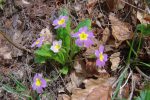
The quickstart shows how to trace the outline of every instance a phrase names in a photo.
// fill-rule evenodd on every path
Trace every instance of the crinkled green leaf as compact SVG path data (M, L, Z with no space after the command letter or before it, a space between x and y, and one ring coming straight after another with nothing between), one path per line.
M79 25L75 28L74 32L76 32L82 27L87 26L89 30L90 28L91 30L91 20L90 19L86 19L84 20L78 24Z
M67 66L64 66L60 71L62 74L67 75L68 74L68 70L69 70Z
M62 52L60 52L56 54L51 58L58 62L62 64L66 63L65 62L65 58Z
M67 52L68 51L70 50L70 44L71 38L70 34L71 30L70 25L70 21L68 20L65 28L61 28L57 29L57 39L60 40L61 38L62 42L62 44L65 48Z
M137 26L137 30L140 31L143 35L148 36L150 35L150 24L145 25L147 24L140 24L138 25Z
M50 45L48 44L44 44L42 47L35 51L35 62L38 63L45 63L47 59L51 58L53 55L53 53L50 49Z
M35 54L39 56L46 57L51 57L52 56L52 52L50 50L50 45L48 44L43 45L42 47L35 51Z
M41 64L46 62L48 58L42 56L36 55L34 59L35 63L41 63Z

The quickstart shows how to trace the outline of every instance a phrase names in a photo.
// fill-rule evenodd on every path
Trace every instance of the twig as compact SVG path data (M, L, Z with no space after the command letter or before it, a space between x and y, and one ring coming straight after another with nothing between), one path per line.
M120 0L123 2L133 7L134 8L135 8L146 13L146 11L140 8L138 8L135 6L123 0Z
M133 73L131 70L130 72L125 83L120 87L120 90L126 85L130 77Z
M132 86L130 95L128 100L132 100L133 93L135 88L135 81L133 75L132 76Z
M141 75L149 80L150 80L150 77L148 76L144 73L136 66L135 69L136 67L136 69Z
M6 36L4 32L0 31L0 34L11 44L15 47L19 49L20 50L25 51L32 54L32 52L28 49L24 48L26 47L20 46L19 46L14 43Z

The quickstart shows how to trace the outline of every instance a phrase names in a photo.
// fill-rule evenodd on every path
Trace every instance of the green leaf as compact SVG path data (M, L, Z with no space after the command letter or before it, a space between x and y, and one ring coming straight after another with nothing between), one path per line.
M62 64L66 63L65 62L65 59L63 53L61 52L59 52L57 53L51 58L58 62Z
M74 32L76 32L82 27L87 26L89 30L90 28L91 30L91 20L90 19L86 19L84 20L78 24L79 25L75 28Z
M35 51L35 54L39 56L47 57L51 57L52 55L52 53L50 49L50 45L48 44L43 45L42 47Z
M140 31L143 35L148 36L150 35L150 24L141 24L137 25L137 30Z
M34 59L36 63L45 63L46 61L47 60L51 58L52 56L53 58L53 53L50 49L50 44L44 44L42 47L35 51L35 59Z
M67 66L64 66L60 71L62 74L67 75L68 74L68 70L69 70Z
M10 75L10 77L15 83L17 85L16 90L20 92L22 92L28 89L27 88L27 87L20 82L12 75Z
M46 50L42 49L38 49L40 50L36 50L35 53L37 55L44 57L51 57L52 56L50 52Z
M64 36L64 41L63 46L65 47L66 51L69 51L70 49L70 44L71 40L70 36L66 36L65 38Z
M65 47L65 48L68 53L70 49L70 43L71 39L70 32L71 34L70 21L68 20L65 28L60 28L56 30L57 32L57 39L60 40L61 38L62 42L62 46Z
M150 100L150 90L144 90L140 92L140 96L139 96L134 100Z
M34 59L35 63L41 63L41 64L46 62L46 61L48 58L42 56L36 55Z
M32 100L32 97L28 95L24 94L20 92L18 92L14 89L8 85L2 85L2 89L3 89L8 92L13 94L17 95L23 99L25 99L22 97L26 97L31 100Z

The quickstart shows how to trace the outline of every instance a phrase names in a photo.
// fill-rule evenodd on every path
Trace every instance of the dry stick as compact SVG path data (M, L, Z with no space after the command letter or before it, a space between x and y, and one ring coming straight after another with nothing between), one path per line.
M136 69L141 75L149 80L150 80L150 77L148 76L144 73L136 66L135 69L136 67Z
M135 8L146 13L146 11L140 8L138 8L135 6L123 0L120 0L123 2L133 7L134 8Z
M5 34L4 32L0 31L0 34L11 44L15 47L19 49L20 50L28 52L32 54L32 52L28 49L24 48L26 47L21 47L12 42Z
M123 88L123 86L124 88L127 83L130 77L133 73L131 70L130 72L125 83L120 87L120 90L124 89Z
M130 95L128 99L128 100L132 100L133 93L135 88L135 80L132 74L132 86Z

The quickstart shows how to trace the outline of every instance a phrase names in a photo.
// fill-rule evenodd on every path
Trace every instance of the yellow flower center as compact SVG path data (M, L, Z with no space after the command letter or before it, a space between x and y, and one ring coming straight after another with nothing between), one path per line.
M55 50L56 48L57 50L61 48L62 47L58 44L56 44L55 46Z
M36 78L36 84L35 82L36 86L41 86L41 84L42 84L40 79Z
M40 42L38 39L35 43L35 44L39 44Z
M100 53L99 57L100 61L103 61L104 57L102 53Z
M79 34L80 40L87 40L88 34L84 33L86 32L81 32L83 33Z
M64 24L65 20L63 17L62 19L58 21L59 26L60 25Z

